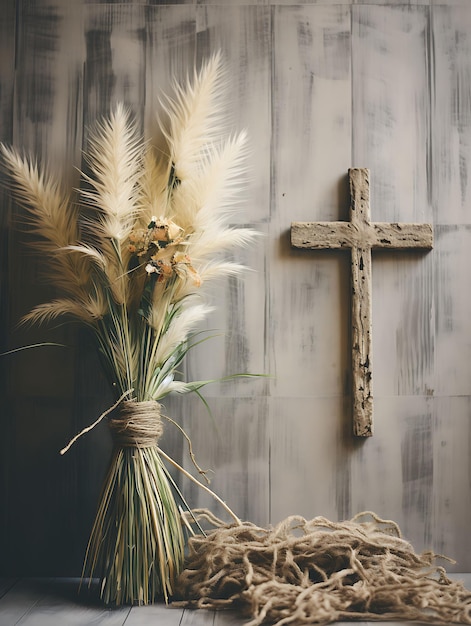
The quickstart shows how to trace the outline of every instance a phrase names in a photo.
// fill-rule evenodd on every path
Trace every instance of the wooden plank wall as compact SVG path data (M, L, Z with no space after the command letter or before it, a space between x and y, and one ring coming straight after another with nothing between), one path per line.
M397 521L417 549L431 548L456 558L455 571L471 571L469 527L471 520L471 291L471 6L467 0L370 0L366 2L294 1L101 2L58 0L5 0L0 13L0 138L72 173L79 162L90 124L120 99L130 106L148 130L159 98L173 74L183 76L216 49L222 48L229 68L234 128L247 127L252 142L248 187L235 221L258 228L265 237L238 256L253 269L242 281L231 280L208 293L217 309L204 326L222 333L193 352L187 363L187 375L200 379L244 371L270 373L273 378L211 386L206 393L215 421L196 397L168 398L166 412L188 430L200 465L214 470L213 487L242 517L264 525L294 513L342 520L366 509ZM67 326L27 329L16 324L29 307L55 294L41 278L41 260L28 253L29 235L22 226L23 211L2 191L0 210L0 352L38 341L59 341L69 347L25 351L1 358L0 506L1 570L8 575L77 575L111 447L105 425L98 428L62 458L57 452L75 432L95 419L112 402L88 339L82 330ZM373 379L375 399L375 434L368 440L354 440L350 426L349 259L340 253L291 251L289 244L290 221L346 219L348 212L347 169L353 166L371 169L372 216L375 221L432 222L436 243L432 253L380 253L373 258ZM167 428L164 445L188 470L191 466L179 433ZM216 506L196 488L183 480L182 488L194 506Z

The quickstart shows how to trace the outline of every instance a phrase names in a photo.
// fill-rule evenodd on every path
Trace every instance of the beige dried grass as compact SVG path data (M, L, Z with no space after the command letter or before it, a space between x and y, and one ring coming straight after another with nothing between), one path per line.
M226 110L222 105L226 85L221 55L215 54L184 84L174 83L174 97L164 98L162 132L166 145L153 146L139 131L139 123L121 103L90 132L79 192L62 190L61 177L50 173L33 158L21 156L16 149L1 145L2 160L10 173L16 198L24 204L36 235L38 252L49 257L48 276L61 294L56 299L36 306L23 320L32 323L47 323L63 316L86 325L91 330L118 406L124 399L136 405L150 402L154 405L170 393L200 392L201 388L214 380L185 381L180 368L189 350L202 341L196 327L212 309L201 296L200 286L213 278L239 273L242 265L223 259L228 249L254 241L255 231L230 226L230 217L239 188L245 184L243 161L246 155L246 133L227 137ZM106 604L147 603L161 596L166 600L172 595L174 580L182 565L187 525L182 527L181 511L189 508L162 459L187 476L187 472L157 446L157 435L147 439L146 445L126 446L121 438L115 446L86 557L84 575L102 577L101 594ZM91 426L84 429L65 449L106 416L107 410ZM127 428L143 418L135 410Z

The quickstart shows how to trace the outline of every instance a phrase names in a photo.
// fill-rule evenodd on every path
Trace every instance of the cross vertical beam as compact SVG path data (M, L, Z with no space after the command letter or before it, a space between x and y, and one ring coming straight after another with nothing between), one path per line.
M291 226L291 244L293 248L312 249L349 249L351 254L351 282L352 302L351 306L352 340L352 368L353 432L355 436L366 437L373 435L372 351L372 261L371 250L380 248L393 249L431 249L433 245L433 233L431 224L381 223L372 223L370 213L369 170L365 168L351 168L349 172L351 201L349 222L293 222Z
M371 248L366 244L351 247L351 281L352 303L351 315L352 367L353 433L357 436L371 436L373 432L372 358L372 271ZM369 226L370 220L369 183L369 174L367 170L357 169L350 171L350 224L360 232Z

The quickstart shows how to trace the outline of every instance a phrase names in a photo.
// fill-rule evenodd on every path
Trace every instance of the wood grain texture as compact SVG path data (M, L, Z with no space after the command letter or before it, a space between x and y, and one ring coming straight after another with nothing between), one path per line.
M290 250L288 229L293 218L302 221L317 219L339 219L339 209L348 210L348 186L345 174L350 164L351 105L350 100L350 13L346 7L299 6L295 7L276 7L273 16L273 85L272 89L273 125L272 145L273 189L269 236L267 278L269 285L269 373L275 376L271 386L271 396L279 399L304 397L343 395L349 360L343 349L348 337L348 262L346 258L333 258L328 252L317 255L315 263L304 251ZM272 508L278 507L277 501L283 498L282 492L276 492L272 499ZM324 149L328 145L338 146L334 154ZM337 414L331 418L341 420L342 416Z
M198 6L196 12L197 44L197 57L198 63L218 49L222 52L230 84L227 102L227 110L230 129L234 132L246 129L248 136L248 148L247 169L238 209L232 216L233 223L246 224L256 224L265 222L269 213L270 199L270 155L272 114L271 109L271 11L268 7L256 6L249 6L257 3L241 3L246 6L238 6L236 2L225 5L216 3L209 6Z
M197 463L207 472L207 478L211 481L209 487L226 502L239 518L251 520L261 525L269 523L270 475L269 465L270 441L267 399L263 396L254 398L240 397L208 398L211 409L211 415L197 397L186 397L183 409L183 423L190 438ZM219 517L229 522L233 521L213 497L191 482L185 481L183 492L186 499L196 507L208 507ZM183 452L183 462L185 469L205 484L203 477L199 475L192 463L185 444Z
M471 214L469 208L471 198L470 175L471 159L471 117L469 87L471 79L471 70L468 60L471 53L471 43L469 32L471 25L471 13L468 6L434 6L431 12L431 23L433 36L435 67L431 96L432 110L433 144L431 180L434 218L438 223L449 224L471 224Z
M240 381L206 388L215 423L197 398L167 398L165 411L190 431L199 463L214 470L213 487L242 516L264 524L294 513L344 519L366 508L397 521L416 548L433 548L460 560L452 569L471 570L468 527L471 511L469 430L471 349L469 270L471 249L470 172L471 15L467 0L374 0L370 2L307 0L93 2L61 0L19 0L7 4L0 18L0 138L50 161L73 179L91 123L122 98L150 134L158 96L169 87L172 73L181 78L217 47L225 54L233 84L228 103L235 131L245 126L251 138L247 191L233 222L257 227L264 236L234 259L254 268L243 279L220 284L208 294L216 309L204 328L220 334L192 354L184 372L194 378L212 378L239 371L267 373L273 378ZM2 409L2 532L7 544L0 565L8 574L80 574L83 553L111 446L105 424L60 459L58 449L109 406L111 396L90 343L83 332L69 327L17 329L17 321L32 305L50 298L54 291L41 279L41 259L32 260L20 222L25 212L9 200L2 203L1 298L2 342L10 347L52 339L68 345L68 350L23 352L7 360ZM369 166L371 170L371 200L375 222L433 223L435 248L430 254L373 252L372 278L373 353L375 382L375 436L362 442L352 439L349 422L351 402L349 259L345 254L290 249L289 228L292 220L326 222L347 220L349 208L348 168ZM162 445L190 470L191 466L180 434L168 424ZM60 608L47 590L37 613L43 621ZM182 489L194 505L211 504L192 484L181 481ZM133 607L127 620L143 623ZM225 624L223 616L209 616L210 622ZM198 620L196 613L181 619Z
M179 626L183 623L182 618L185 611L184 609L174 607L163 604L154 604L152 605L132 607L126 619L125 624L132 626L150 626L153 624L158 624L161 626ZM208 619L207 623L211 624L212 620Z
M467 283L471 249L471 229L468 225L456 226L445 225L438 228L439 245L436 256L435 271L434 318L436 331L435 350L435 377L433 387L437 395L467 396L471 374L471 351L469 294L459 286Z
M324 515L329 518L338 518L338 477L343 468L343 424L336 417L344 411L343 398L336 396L313 397L286 397L270 398L270 424L271 456L270 481L271 489L271 522L276 523L295 512L309 519L318 515ZM342 477L345 485L349 479L348 473ZM341 512L349 514L348 505ZM351 434L351 421L347 427Z
M195 7L188 6L183 3L176 3L171 6L146 6L144 13L145 35L145 69L143 102L145 103L144 124L146 135L154 138L156 122L156 113L159 109L159 99L162 95L171 93L171 83L173 78L184 80L188 74L188 68L193 67L196 54L196 12Z
M126 619L130 612L131 607L118 607L111 610L102 606L97 606L96 595L92 598L88 597L88 603L83 596L80 600L78 594L78 580L65 578L52 580L45 589L42 580L26 582L26 587L21 588L21 582L13 588L11 592L5 597L5 601L11 600L10 594L20 591L14 602L20 602L24 605L31 596L36 599L30 608L17 623L26 626L58 626L66 624L84 624L89 623L102 624L106 626L120 626L125 623ZM0 603L0 616L2 611Z
M1 621L6 624L16 624L23 618L48 591L51 587L52 579L43 579L39 580L31 579L29 580L20 580L10 588L8 592L0 598L0 611Z
M430 222L432 217L428 173L431 149L430 126L430 51L428 9L423 6L382 6L361 5L352 7L352 109L353 113L352 154L353 165L357 167L369 166L372 172L371 195L377 221L400 222Z
M56 595L56 604L49 616L52 624L59 624L59 619L63 619L65 624L83 624L81 617L88 619L87 623L99 626L109 624L139 626L151 626L156 623L157 618L159 626L174 626L181 624L196 626L243 626L247 621L237 612L229 610L211 611L202 609L198 610L192 610L158 604L150 606L133 606L126 610L110 610L104 611L100 606L85 606L83 599L77 600L64 593L64 586L78 584L78 579L56 579L48 586L42 585L42 581L38 581L32 586L19 581L9 593L13 597L4 599L9 601L10 608L16 604L32 604L31 617L38 615L41 621L43 603L42 599L47 593ZM471 574L467 573L450 574L450 579L461 581L468 590L471 585ZM3 613L2 608L2 599L0 599L0 622L6 624L3 619L8 617L8 607ZM21 618L16 623L20 625L30 622L30 616L26 613L24 622ZM359 622L364 625L377 624L391 624L391 622L366 622ZM336 626L348 626L351 622L341 622L335 622ZM398 626L406 626L407 622L392 622ZM78 610L81 604L82 613Z

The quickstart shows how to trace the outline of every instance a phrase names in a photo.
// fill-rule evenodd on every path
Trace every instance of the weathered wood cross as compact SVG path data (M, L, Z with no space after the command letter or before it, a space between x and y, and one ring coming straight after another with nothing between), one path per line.
M291 245L296 248L311 249L350 249L351 253L352 323L352 380L353 410L353 431L356 436L366 437L373 435L372 355L371 342L372 327L371 298L372 279L371 272L371 250L379 248L394 249L431 249L433 245L433 233L431 224L391 223L371 222L369 195L369 170L364 168L351 168L349 172L351 201L350 210L350 222L293 222L291 226Z

